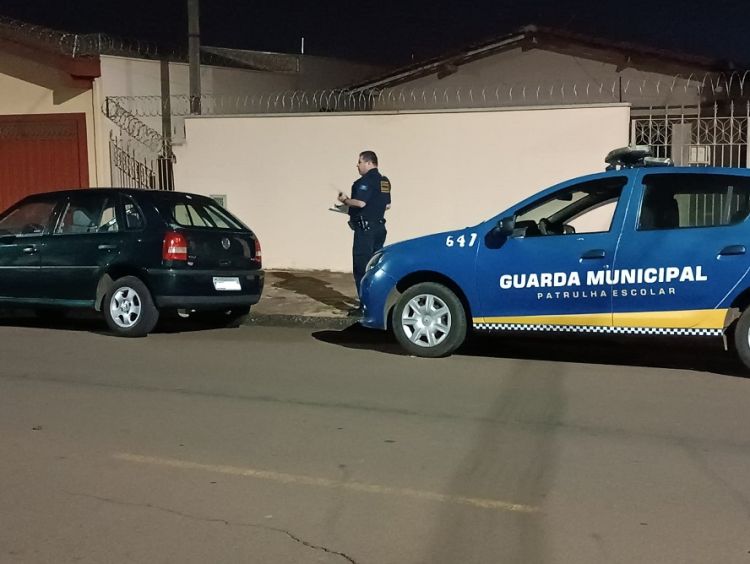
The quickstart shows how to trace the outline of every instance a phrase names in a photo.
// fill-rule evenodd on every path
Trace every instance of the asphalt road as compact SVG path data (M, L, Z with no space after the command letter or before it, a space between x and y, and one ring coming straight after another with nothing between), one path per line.
M671 342L543 339L481 341L449 359L427 360L404 356L389 338L361 330L333 331L248 327L235 330L168 332L133 341L98 334L99 325L83 323L53 328L0 325L0 563L382 563L750 563L750 379L715 346Z

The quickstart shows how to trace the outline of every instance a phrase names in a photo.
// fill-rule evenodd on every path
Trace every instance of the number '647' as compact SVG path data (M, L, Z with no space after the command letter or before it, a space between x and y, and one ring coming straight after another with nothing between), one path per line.
M469 247L473 247L476 241L477 237L477 233L471 233L467 244L466 236L463 234L455 238L451 235L447 236L445 245L448 247L452 247L455 245L462 247L468 246Z

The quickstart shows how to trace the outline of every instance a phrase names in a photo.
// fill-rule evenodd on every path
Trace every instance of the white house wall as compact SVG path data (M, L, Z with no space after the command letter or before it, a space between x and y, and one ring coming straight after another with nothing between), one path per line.
M393 208L387 213L389 243L437 231L464 227L488 219L522 198L568 177L604 170L603 156L611 149L628 143L629 106L611 105L462 112L348 114L307 114L242 117L199 117L186 119L187 142L176 149L178 163L175 169L176 189L202 194L226 196L228 208L256 230L263 246L264 265L271 268L351 270L351 234L344 215L328 211L340 189L347 193L357 176L355 165L359 151L372 148L380 157L380 168L392 181Z
M329 89L369 77L378 71L379 67L314 56L302 56L299 72L272 72L206 65L201 66L201 93L221 99L219 110L211 110L211 113L244 113L243 99L249 96L294 90ZM148 96L157 97L161 96L161 62L143 59L111 56L101 56L101 75L95 85L97 111L102 107L107 96ZM111 131L117 132L118 128L104 116L97 115L97 128L100 150L98 183L107 186L110 182L110 169L108 139ZM173 96L189 95L189 64L171 62L169 66L170 82L170 91ZM140 116L141 121L161 133L162 123L159 113L160 100L156 98L150 101L137 102L150 115ZM173 141L179 144L184 137L184 122L181 116L172 119L172 131ZM174 108L173 113L186 113L184 108Z
M484 87L489 100L495 98L495 89L499 86L500 106L539 104L630 102L634 107L695 105L698 100L695 87L685 90L687 76L676 80L674 76L644 72L629 68L618 71L616 65L541 49L525 51L518 48L457 66L455 73L439 79L436 74L410 81L392 89L394 93L407 93L409 97L413 90L419 98L422 92L428 92L428 100L435 91L438 99L434 107L446 107L440 100L446 90L453 105L456 99L455 92L460 89L463 101L468 102L468 90L473 88L473 94L479 98ZM376 108L384 109L392 107L391 103L381 101ZM694 79L703 81L703 75L699 74ZM622 82L622 101L620 97L620 78ZM600 94L598 84L606 86ZM512 85L513 93L508 92Z
M0 61L0 115L52 114L61 113L85 113L87 141L89 178L93 186L97 175L96 158L97 145L95 141L94 124L95 111L92 90L86 89L72 88L68 85L71 79L65 73L23 58L4 52Z
M161 93L161 63L157 61L123 57L101 56L101 76L96 82L97 99L101 108L107 96L148 96L159 97ZM293 89L297 79L296 75L287 73L274 73L201 65L201 89L203 94L209 95L220 94L224 96L244 96L252 92L261 92L287 90ZM110 183L110 170L108 142L110 131L118 131L118 127L103 116L99 120L100 138L104 156L101 160L99 183L105 185ZM177 63L171 62L169 66L171 95L189 95L189 65L185 63ZM139 118L145 123L160 133L163 127L159 111L160 101L155 99L150 102L140 102L141 107L154 115ZM172 125L173 135L179 142L184 136L182 119L174 119Z

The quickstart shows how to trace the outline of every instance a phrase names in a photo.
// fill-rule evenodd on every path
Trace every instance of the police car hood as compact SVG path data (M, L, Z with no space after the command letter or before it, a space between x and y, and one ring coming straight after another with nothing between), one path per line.
M383 248L384 256L384 267L386 271L391 271L395 274L399 271L430 270L448 274L457 269L466 269L468 265L473 264L479 245L480 230L474 227L467 228L428 235L407 240L389 245Z

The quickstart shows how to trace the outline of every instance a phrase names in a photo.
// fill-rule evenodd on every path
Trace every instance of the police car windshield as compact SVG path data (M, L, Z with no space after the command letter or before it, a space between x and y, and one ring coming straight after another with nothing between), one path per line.
M626 181L624 176L610 179L588 182L565 189L549 196L543 200L534 203L520 211L517 215L517 221L531 220L537 222L545 218L555 222L563 222L579 215L585 211L602 205L618 198Z

